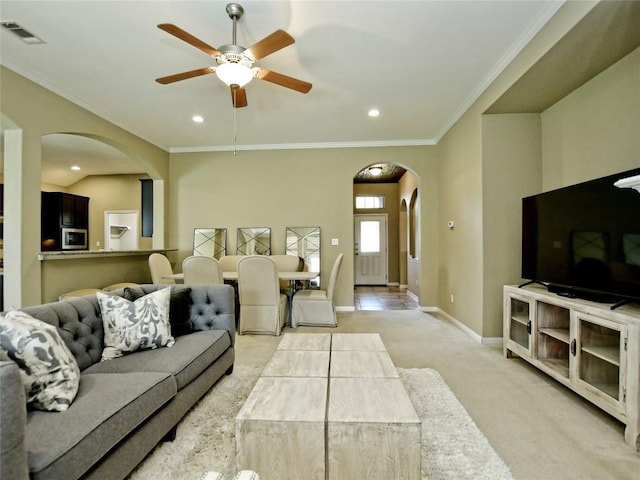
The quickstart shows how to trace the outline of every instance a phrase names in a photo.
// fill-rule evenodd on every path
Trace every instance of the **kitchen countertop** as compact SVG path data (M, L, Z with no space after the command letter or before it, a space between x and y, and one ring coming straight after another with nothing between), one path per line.
M40 252L38 257L40 261L57 260L69 260L87 258L99 258L123 256L148 255L155 253L175 252L178 249L151 249L139 250L120 250L116 251L112 250L81 250L59 251L52 251Z

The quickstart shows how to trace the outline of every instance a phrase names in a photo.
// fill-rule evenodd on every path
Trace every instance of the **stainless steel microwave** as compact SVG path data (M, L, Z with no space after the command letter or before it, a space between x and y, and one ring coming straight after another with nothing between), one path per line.
M62 228L62 250L86 250L88 243L88 233L87 229L67 228Z

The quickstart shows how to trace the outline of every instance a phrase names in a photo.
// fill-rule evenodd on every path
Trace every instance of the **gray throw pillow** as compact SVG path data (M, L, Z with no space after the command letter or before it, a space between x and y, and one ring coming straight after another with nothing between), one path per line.
M153 349L166 346L170 347L176 342L170 331L169 312L170 288L163 288L132 302L121 297L100 292L96 293L100 307L104 330L104 349L102 355L102 361L113 359L140 349Z
M0 346L19 367L28 403L34 408L49 411L66 411L75 398L79 388L80 372L77 362L60 336L56 327L34 318L18 309L0 315Z

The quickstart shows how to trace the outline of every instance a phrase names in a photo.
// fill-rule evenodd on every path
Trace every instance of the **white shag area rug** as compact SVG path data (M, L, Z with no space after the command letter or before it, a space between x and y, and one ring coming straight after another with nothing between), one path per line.
M215 471L223 473L225 479L233 479L236 472L234 433L236 416L260 374L262 367L236 366L232 375L224 377L188 414L178 426L176 439L172 442L161 443L130 476L130 480L199 480L206 471ZM422 480L463 480L467 479L508 480L513 478L508 468L494 450L437 371L425 368L413 369L399 369L397 369L416 411L422 421Z

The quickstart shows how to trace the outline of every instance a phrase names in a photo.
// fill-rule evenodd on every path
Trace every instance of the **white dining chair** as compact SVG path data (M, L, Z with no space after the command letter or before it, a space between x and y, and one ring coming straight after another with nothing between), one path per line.
M278 273L275 261L267 256L248 256L238 261L238 283L240 310L239 327L238 331L241 335L247 333L280 335L286 320L287 297L280 292Z
M182 268L184 276L184 283L193 285L198 284L203 284L220 285L224 283L221 269L219 261L213 257L205 256L189 256L182 261Z
M149 257L148 261L152 282L154 284L175 284L175 280L169 277L174 274L171 265L168 259L165 255L158 253L152 253Z
M240 260L246 257L242 255L225 255L220 257L219 261L223 272L227 271L234 272L238 270L238 264Z
M337 326L337 320L333 300L333 296L338 276L344 256L341 252L337 257L334 263L327 288L327 290L309 289L300 290L294 294L292 301L292 311L291 326L295 327L299 325L318 326L329 326L333 327Z

